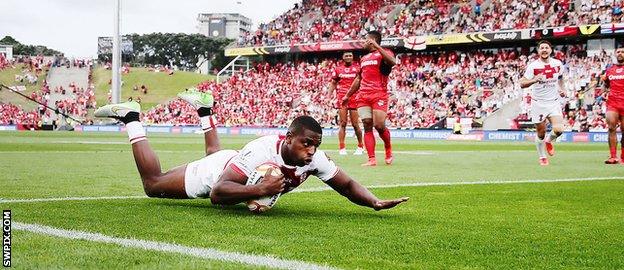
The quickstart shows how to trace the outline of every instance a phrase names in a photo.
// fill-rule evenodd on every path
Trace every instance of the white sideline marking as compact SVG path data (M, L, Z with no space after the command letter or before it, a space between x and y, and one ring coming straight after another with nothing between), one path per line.
M436 153L429 151L393 151L393 154L397 154L416 155L435 155ZM340 151L338 150L322 150L325 152L333 153L337 153ZM384 153L385 155L385 152L381 150L377 150L379 151L375 151L375 153ZM364 154L361 156L365 156L365 151ZM353 155L352 153L347 156Z
M202 258L228 262L233 262L251 265L283 269L337 269L332 267L318 265L301 261L280 259L269 256L264 256L222 251L210 248L203 248L186 246L169 243L144 240L125 238L119 238L96 233L73 230L68 230L35 224L29 224L18 222L13 222L14 229L64 238L90 241L95 242L114 244L126 247L180 254Z
M399 184L377 185L370 185L365 187L370 189L383 188L409 187L432 186L441 186L464 185L498 184L512 184L535 183L567 182L597 181L612 180L619 180L624 179L624 175L623 177L600 177L578 178L549 179L539 179L517 180L490 180L470 181L448 182L427 182L407 183ZM330 187L319 187L315 188L308 188L290 191L291 193L304 192L316 192L332 190Z
M106 200L125 199L148 198L148 197L144 195L142 196L113 196L91 197L69 197L43 198L21 199L4 199L0 198L0 203L12 203L33 202L39 202L62 201L76 201L99 200Z
M385 188L408 187L433 186L473 185L488 184L512 184L535 183L568 182L596 181L613 180L624 180L624 176L620 177L599 177L577 178L547 179L510 180L482 180L478 181L440 182L421 182L396 184L376 185L365 186L370 189ZM0 199L0 203L24 203L39 202L62 201L74 201L97 200L133 199L144 199L150 197L138 195L139 196L127 196L81 197L67 197L45 198L17 199ZM318 187L314 188L307 188L295 189L289 193L318 192L332 190L330 187Z
M114 145L124 145L129 144L128 142L124 141L51 141L51 143L68 144L95 144ZM42 142L45 143L47 142Z

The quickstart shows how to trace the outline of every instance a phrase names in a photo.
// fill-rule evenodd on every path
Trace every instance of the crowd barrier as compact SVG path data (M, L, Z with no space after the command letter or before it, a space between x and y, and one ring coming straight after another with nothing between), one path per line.
M391 131L391 138L420 140L438 140L461 141L534 141L535 132L526 131L472 131L467 134L453 134L451 130L428 130L424 129L410 130L405 130L395 129ZM217 130L218 134L227 135L252 135L256 136L286 134L287 128L236 127L219 127ZM607 142L608 138L608 132L566 132L557 140L560 142ZM146 126L146 132L153 133L191 134L200 131L200 126ZM76 126L74 132L125 132L125 126L97 125L90 126ZM338 133L338 129L332 128L325 128L323 131L323 136L330 137L335 137ZM0 131L10 131L25 130L14 125L0 125ZM346 131L348 137L352 137L354 132L351 128ZM618 141L622 135L618 134Z

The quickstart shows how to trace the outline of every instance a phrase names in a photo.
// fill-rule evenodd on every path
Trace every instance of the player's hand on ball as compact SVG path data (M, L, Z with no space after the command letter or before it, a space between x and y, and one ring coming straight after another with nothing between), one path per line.
M386 209L392 208L401 203L405 202L409 200L409 197L402 197L402 198L391 200L378 200L378 201L374 203L374 207L373 208L377 211L381 210Z
M270 196L283 192L284 190L285 185L284 180L284 175L280 173L278 176L274 175L273 168L269 168L265 174L261 183L260 184L262 185L264 192L266 196Z

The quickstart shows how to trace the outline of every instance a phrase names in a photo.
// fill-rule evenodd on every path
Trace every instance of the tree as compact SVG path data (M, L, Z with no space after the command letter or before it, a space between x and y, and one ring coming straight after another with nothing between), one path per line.
M6 36L0 40L0 44L7 45L13 45L13 53L16 55L44 55L48 56L57 55L62 55L62 53L58 51L51 49L41 45L26 45L22 44L10 36Z
M156 64L174 66L184 70L192 70L196 69L200 58L207 59L221 59L218 57L223 55L225 46L231 42L231 40L225 39L213 39L200 34L166 33L153 33L144 35L134 34L128 35L133 44L133 50L132 55L127 57L133 64L152 65ZM107 59L108 55L99 55L99 59Z

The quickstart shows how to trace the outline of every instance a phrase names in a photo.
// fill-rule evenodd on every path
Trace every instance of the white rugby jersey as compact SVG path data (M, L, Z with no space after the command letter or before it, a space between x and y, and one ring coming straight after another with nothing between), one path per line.
M551 101L558 100L560 96L559 93L559 81L563 76L564 68L562 62L551 57L546 64L539 59L533 61L528 64L525 72L524 77L528 79L532 79L537 75L544 74L545 78L544 82L537 82L531 86L532 88L532 93L531 95L532 99L539 101Z
M313 156L311 164L301 167L286 165L281 155L281 147L284 142L284 136L271 135L256 139L250 142L231 159L227 166L231 166L237 172L248 177L252 174L259 165L269 162L273 162L280 166L281 170L284 175L285 189L283 193L289 192L304 182L309 175L313 175L325 182L333 178L338 172L338 168L332 160L321 150L317 150Z

